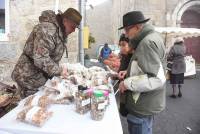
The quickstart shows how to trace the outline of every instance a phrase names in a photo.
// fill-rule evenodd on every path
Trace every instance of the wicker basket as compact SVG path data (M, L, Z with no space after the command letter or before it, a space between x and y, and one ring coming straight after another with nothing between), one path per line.
M17 90L16 86L15 85L11 86L8 85L1 82L0 83L0 91L4 94L1 95L0 93L0 108L4 107L8 105L14 100L16 99L14 99L15 97L14 96Z

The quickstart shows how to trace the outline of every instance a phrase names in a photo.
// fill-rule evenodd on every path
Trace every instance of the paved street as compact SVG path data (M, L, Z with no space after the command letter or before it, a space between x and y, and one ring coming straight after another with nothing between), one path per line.
M198 72L196 76L196 78L192 79L187 78L185 81L182 92L183 92L183 97L181 98L173 99L168 96L173 92L169 83L167 85L167 91L166 95L167 103L165 111L164 111L160 114L156 116L155 117L153 129L153 134L200 134L200 72ZM122 118L122 123L124 131L124 134L128 134L127 127L126 119ZM190 129L192 130L190 132L189 128Z

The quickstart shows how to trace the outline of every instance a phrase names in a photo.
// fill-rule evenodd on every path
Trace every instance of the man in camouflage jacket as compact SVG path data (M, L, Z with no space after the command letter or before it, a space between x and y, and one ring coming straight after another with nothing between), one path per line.
M68 35L75 31L75 28L79 25L82 18L79 12L72 8L70 8L61 14L55 14L52 10L43 11L39 19L40 23L34 27L31 33L26 42L25 46L21 55L12 73L12 79L16 82L21 91L22 98L27 96L36 92L40 86L44 85L46 81L54 76L61 75L62 71L63 71L61 67L59 67L59 63L65 50L67 51L65 45Z

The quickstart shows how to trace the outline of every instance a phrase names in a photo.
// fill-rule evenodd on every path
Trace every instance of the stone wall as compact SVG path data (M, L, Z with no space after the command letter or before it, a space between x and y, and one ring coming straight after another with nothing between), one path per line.
M112 6L112 0L107 0L107 1L100 4L101 5L94 6L94 8L92 9L88 9L86 12L86 20L88 27L89 25L90 31L90 32L94 38L95 38L96 42L94 45L93 43L91 48L86 50L85 53L88 53L92 58L96 57L96 51L98 47L100 44L104 44L106 42L110 44L113 44L112 26L112 24L111 22L114 17L115 16L111 16Z
M54 10L55 6L55 0L11 0L9 1L10 21L9 19L10 24L10 28L9 41L7 42L0 42L0 66L1 64L0 71L0 79L4 81L8 81L11 80L10 75L13 68L23 49L26 40L32 30L33 26L37 24L38 24L38 18L43 10ZM77 38L78 32L76 32L69 36L68 44L69 58L67 59L65 58L61 61L66 61L75 62L77 61L78 47L78 42ZM68 8L71 7L77 8L78 7L78 3L74 1L71 2L67 0L60 0L59 6L59 10L64 11Z
M116 44L118 44L119 37L123 31L124 30L118 30L119 27L122 26L122 18L124 14L130 11L137 10L138 10L142 11L147 18L151 18L150 23L156 26L162 26L160 27L171 26L179 26L181 22L180 18L182 16L181 12L183 12L186 8L187 7L200 3L200 1L198 0L112 0L110 1L108 0L104 5L97 7L98 10L89 11L87 18L88 23L91 25L91 31L94 32L95 37L97 38L97 42L98 42L99 37L101 37L101 39L110 39L111 43ZM100 43L98 43L94 44L94 45L91 50L86 52L93 53L94 53L94 51L97 47L96 45ZM171 45L173 41L173 39L167 39L167 47ZM96 25L99 23L99 18L101 18L100 22L101 21L104 20L103 24L104 25L100 27ZM102 34L102 31L108 31L109 35L105 34ZM107 11L106 16L111 16L111 18L106 17L99 14L105 14ZM109 19L111 24L111 25L108 24ZM111 11L111 14L108 12ZM103 27L106 26L106 28Z
M114 38L114 42L118 42L119 37L123 30L119 31L116 29L119 28L122 24L122 18L125 13L135 10L139 10L143 12L146 18L151 18L150 23L151 23L157 26L165 26L166 18L166 2L163 0L113 0L113 7L112 16L116 17L112 20L113 32Z
M156 26L163 27L181 27L181 23L183 22L182 17L184 12L190 9L194 11L199 14L200 12L200 0L112 0L112 2L107 2L107 4L111 4L112 5L111 10L111 27L107 27L105 31L111 31L111 36L112 34L111 40L113 44L118 44L119 37L123 31L124 30L118 30L119 27L122 26L122 18L124 14L130 11L137 10L138 10L142 11L147 18L151 18L152 19L148 22ZM170 48L174 43L174 37L167 36L166 41L164 36L163 36L166 43L167 49L168 52ZM93 27L96 34L96 37L100 36L104 36L106 38L107 35L102 35L97 31L95 30L99 30L99 27ZM105 11L110 11L110 7L111 6L107 5L101 10L98 11L100 12L95 14L97 14L101 13L103 9ZM108 26L107 22L104 22L105 26ZM93 20L95 24L98 19L94 20ZM101 20L106 18L101 17ZM198 42L193 44L198 45ZM102 30L100 29L101 31L105 29L103 27ZM194 49L194 51L196 50L198 49Z
M150 17L151 18L150 23L151 23L156 26L180 26L181 22L181 17L185 11L195 5L200 5L200 1L198 0L113 0L113 7L112 16L115 16L112 20L112 28L114 40L114 43L118 41L120 34L124 31L117 31L119 30L115 29L122 25L122 16L127 12L134 10L139 10L143 12L146 17ZM168 39L167 44L167 46L172 44L173 40L172 39Z

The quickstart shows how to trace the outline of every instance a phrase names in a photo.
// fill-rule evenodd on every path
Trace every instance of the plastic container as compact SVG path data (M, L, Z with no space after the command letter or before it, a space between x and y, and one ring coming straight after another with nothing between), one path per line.
M91 118L94 120L98 121L103 119L106 107L105 104L105 99L103 91L97 90L96 89L93 93L91 100L91 113L90 111L91 115Z
M94 90L91 88L90 88L86 90L87 95L90 97L92 97L93 93Z
M108 82L109 81L105 80L97 78L97 79L94 80L94 85L97 86L107 84Z
M110 104L109 91L103 91L104 96L105 98L105 102L104 102L106 107Z
M87 91L87 87L79 86L78 87L78 92L76 92L75 98L76 112L80 114L84 114L88 112L90 109L91 105L91 101L89 93Z

